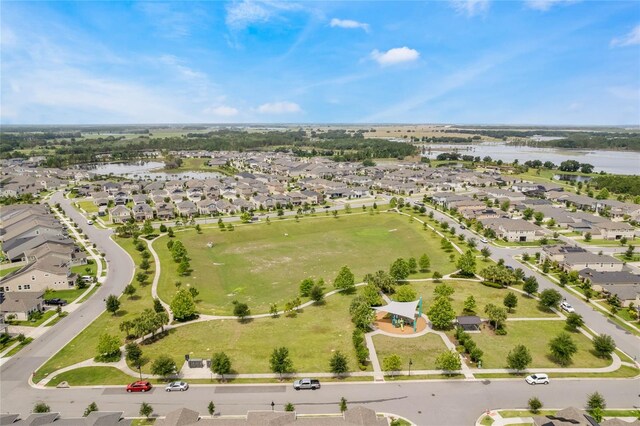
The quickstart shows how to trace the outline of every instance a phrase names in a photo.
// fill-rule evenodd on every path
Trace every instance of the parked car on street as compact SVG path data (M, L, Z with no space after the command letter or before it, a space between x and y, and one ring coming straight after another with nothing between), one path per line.
M94 222L92 220L88 220L87 224L89 225L93 225Z
M137 381L135 382L130 384L126 387L127 392L146 392L150 390L151 390L152 386L150 382L146 381Z
M575 311L571 304L570 304L566 301L562 301L560 305L561 308L565 311L569 313L574 313Z
M485 238L481 238L480 242L481 240L481 242L486 244L487 242L488 244L488 240Z
M165 391L169 392L176 391L185 391L189 389L189 387L188 383L184 382L171 382L165 387Z
M547 374L541 373L536 373L526 377L526 382L531 385L541 384L545 384L545 385L549 384L549 378Z
M321 386L319 380L315 379L312 379L306 378L304 379L296 380L293 385L294 389L297 390L305 389L309 389L313 390L320 389Z
M65 306L67 303L67 301L63 299L57 298L54 298L50 299L45 299L45 304L50 305L61 306Z

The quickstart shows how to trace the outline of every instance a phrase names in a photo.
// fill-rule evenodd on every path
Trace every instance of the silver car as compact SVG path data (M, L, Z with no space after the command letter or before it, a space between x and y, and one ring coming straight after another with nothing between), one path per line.
M167 385L165 389L167 392L178 391L184 391L188 390L189 387L188 383L184 382L172 382Z

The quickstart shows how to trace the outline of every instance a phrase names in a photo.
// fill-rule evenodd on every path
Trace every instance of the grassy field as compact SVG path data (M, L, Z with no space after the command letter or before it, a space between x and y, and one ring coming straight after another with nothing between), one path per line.
M497 306L503 307L503 300L506 294L512 290L506 289L497 289L483 285L479 282L446 280L445 283L453 287L455 291L451 297L451 303L453 308L457 315L463 315L463 305L468 296L473 295L477 305L476 313L483 317L484 308L487 304L491 303ZM515 291L514 292L518 297L518 304L508 316L522 318L552 317L557 316L555 313L539 309L537 301ZM434 289L438 284L431 281L426 282L411 282L410 284L423 299L424 307L425 312L435 299Z
M635 368L623 365L620 368L612 372L602 373L553 373L551 376L552 379L557 378L632 378L637 377L640 373L640 369ZM529 373L514 374L504 373L492 373L484 374L474 374L475 378L480 379L485 378L489 379L496 378L520 378L523 380Z
M82 209L88 213L97 213L99 210L98 206L95 204L93 200L86 200L84 201L78 201L75 203L79 206L78 207Z
M440 337L435 334L430 333L416 338L397 338L381 335L372 336L378 357L381 363L384 358L392 354L398 354L402 360L402 370L409 370L409 361L411 358L412 364L412 370L420 370L435 369L435 360L439 352L448 350Z
M55 308L47 311L42 314L41 318L37 320L33 320L19 321L13 320L7 321L7 324L15 325L16 326L20 326L37 327L54 315L56 314Z
M65 380L71 386L109 385L115 385L133 382L135 379L115 368L109 367L84 367L65 372L53 377L47 384L48 387L54 387Z
M95 262L92 262L94 263L83 265L79 265L71 267L71 272L77 274L81 276L88 275L95 277L97 272L97 266ZM89 271L87 273L87 269L88 267Z
M8 265L4 265L0 266L0 277L3 277L14 271L15 271L21 268L26 265L16 266L10 266L10 264L6 264Z
M67 301L67 303L71 303L75 300L87 290L87 288L81 289L73 288L75 289L63 290L56 290L58 291L51 290L47 290L44 296L46 299L59 298Z
M120 300L121 304L119 313L115 317L109 313L104 312L91 324L43 365L36 373L34 381L37 382L50 373L60 368L68 366L95 356L99 337L103 333L108 333L120 337L124 343L123 333L119 329L119 324L124 320L130 320L134 318L145 308L152 308L153 304L151 297L151 287L149 283L142 289L135 280L133 284L137 291L136 295L142 297L130 299L124 296ZM141 262L141 256L134 247L131 239L115 239L132 257L137 265ZM155 265L151 261L151 267L149 271L152 277Z
M189 354L193 357L209 359L214 352L224 351L231 358L233 370L238 373L270 373L269 357L275 347L288 346L295 371L300 372L328 372L330 357L334 351L340 350L348 357L350 371L356 371L357 367L351 338L353 329L348 310L352 296L337 294L326 299L326 305L308 307L295 318L284 317L259 319L243 324L235 320L212 321L187 325L173 330L165 337L154 343L142 346L143 352L151 361L143 368L143 372L148 372L154 359L163 353L173 357L178 366L182 366L185 354Z
M506 368L506 356L517 344L524 344L530 350L533 361L530 368L561 367L549 358L548 342L559 334L564 331L565 321L520 321L516 322L508 322L506 326L508 335L498 336L484 328L481 334L473 334L472 337L478 347L484 351L482 368ZM568 367L575 368L593 368L604 367L611 364L611 360L599 358L592 354L592 342L581 333L569 333L579 349L573 357L572 362Z
M154 244L162 265L159 287L159 296L169 302L176 292L175 281L199 289L199 311L204 313L227 314L231 313L231 302L236 299L248 303L254 313L267 312L271 303L283 304L297 296L299 284L305 277L323 278L329 288L342 265L350 266L358 282L368 273L381 269L388 269L392 261L399 257L418 257L429 252L432 268L444 274L453 271L455 266L440 249L440 240L432 237L431 231L424 231L418 222L409 223L408 218L388 213L374 215L364 214L339 215L339 219L323 217L309 218L296 222L292 220L273 220L270 225L263 223L235 227L235 231L222 232L216 227L203 229L201 235L192 230L177 233L175 237L184 243L188 252L192 269L190 276L180 277L177 273L177 265L171 258L166 245L168 237L159 238ZM207 242L213 242L213 248L207 248ZM419 274L411 278L420 278Z

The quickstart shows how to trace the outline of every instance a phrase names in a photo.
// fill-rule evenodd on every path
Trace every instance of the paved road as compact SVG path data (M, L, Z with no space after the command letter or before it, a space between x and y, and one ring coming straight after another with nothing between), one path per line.
M457 234L463 233L466 238L475 238L478 242L478 250L488 246L492 253L491 258L495 260L504 259L506 265L516 268L523 268L528 276L532 275L537 278L540 291L548 288L552 288L560 292L575 309L578 314L582 315L587 326L599 333L607 334L613 337L618 347L626 353L640 360L640 339L607 318L574 294L560 287L541 274L529 269L512 257L525 252L532 254L539 249L534 247L522 248L503 248L481 243L479 237L467 229L461 230L458 223L446 215L427 206L427 209L434 212L434 218L441 221L446 220L451 224L455 224Z
M34 391L27 383L28 378L44 362L64 346L104 310L104 299L110 294L121 294L125 286L132 280L134 265L128 254L109 238L112 230L104 230L88 225L82 215L70 206L70 201L62 197L62 193L58 192L51 197L51 204L60 203L69 217L78 223L83 233L87 234L91 241L96 243L99 251L104 252L108 265L108 275L105 282L91 298L81 304L79 308L56 324L44 335L37 339L0 367L0 376L2 380L2 384L0 388L1 410L6 411L14 407L22 406L26 403L32 406L34 400L32 396ZM89 353L93 352L95 348L88 348ZM23 409L25 414L29 410Z
M183 406L205 413L209 400L215 403L217 412L227 415L236 414L245 414L247 410L269 409L272 401L276 403L276 409L282 410L285 403L292 402L299 413L325 413L338 411L338 402L343 395L351 404L362 404L378 411L395 413L406 417L420 425L470 425L485 409L506 408L525 408L530 397L537 396L548 408L563 408L569 406L583 406L589 393L597 390L603 394L610 407L637 407L640 403L639 392L640 382L636 380L605 381L601 380L555 380L549 385L529 386L523 380L513 381L474 381L374 383L362 384L327 384L319 391L294 391L290 384L272 385L213 387L195 386L185 393L168 393L159 387L146 394L127 394L123 388L95 388L52 390L32 390L31 396L50 404L52 411L61 411L67 416L80 415L91 401L96 401L101 410L124 411L126 416L137 416L142 401L151 403L157 415L165 415L170 411ZM23 399L12 400L10 405L2 405L24 413L32 407L32 402Z

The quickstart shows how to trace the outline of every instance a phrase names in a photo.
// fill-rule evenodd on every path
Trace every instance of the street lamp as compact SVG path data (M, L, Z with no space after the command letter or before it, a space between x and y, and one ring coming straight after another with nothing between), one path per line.
M409 363L409 376L411 375L411 371L412 361L410 358Z
M271 405L272 411L274 411L274 408L275 404L272 400Z

